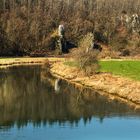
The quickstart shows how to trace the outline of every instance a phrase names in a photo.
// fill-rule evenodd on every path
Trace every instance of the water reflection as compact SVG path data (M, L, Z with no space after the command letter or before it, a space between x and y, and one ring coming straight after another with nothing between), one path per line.
M57 93L60 91L61 83L61 78L60 80L59 78L55 80L55 84L54 88Z
M91 120L91 118L98 117L102 123L105 117L122 116L140 116L140 112L134 110L134 108L121 102L116 99L115 100L111 100L106 97L94 92L87 89L81 90L72 85L70 85L66 82L59 79L56 79L50 75L47 70L43 67L39 66L22 66L18 67L14 67L4 70L0 70L0 129L7 129L16 125L20 128L24 126L27 126L30 121L34 126L40 126L41 124L45 125L47 124L52 125L57 122L60 125L67 123L71 125L78 125L78 122L83 118L85 124Z

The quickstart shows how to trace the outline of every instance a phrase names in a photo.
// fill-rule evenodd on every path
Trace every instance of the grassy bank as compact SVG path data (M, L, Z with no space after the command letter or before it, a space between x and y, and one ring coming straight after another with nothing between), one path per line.
M109 60L111 61L104 60L99 62L101 66L100 70L101 72L97 74L95 74L89 77L90 76L85 75L77 69L77 64L71 60L72 61L67 61L63 62L53 63L51 69L50 68L51 73L58 77L63 79L68 80L68 82L72 83L78 86L82 86L90 88L98 92L105 93L113 96L114 100L116 96L127 101L130 101L136 104L139 104L140 106L140 82L139 78L137 78L139 74L139 66L138 66L140 61L132 61L132 62L124 60ZM114 74L120 75L122 76L114 76ZM123 78L124 76L130 78ZM131 78L135 79L137 80L131 80ZM132 70L135 69L135 72ZM114 67L114 69L111 68ZM118 68L118 69L116 68L117 66ZM131 68L128 67L133 67Z
M135 80L140 81L140 61L136 60L108 60L104 61L99 61L100 67L100 72L107 72L111 73L115 75L119 75L121 76L130 78ZM46 61L46 58L0 58L0 66L19 64L38 63L42 63ZM78 64L76 62L72 61L65 61L64 64L69 66L72 67L78 67ZM64 58L49 58L50 61L64 61Z
M121 76L130 78L136 80L140 81L140 61L134 60L135 61L131 60L125 60L119 61L115 60L111 61L113 60L109 60L107 61L99 61L100 66L100 70L98 71L103 72L107 72L111 73L115 75L119 75ZM71 62L66 62L63 64L71 66L71 67L75 67L79 66L75 63L77 62L69 61Z
M33 65L46 63L47 59L48 60L52 62L60 61L64 61L64 58L55 58L51 57L53 58L49 57L51 58L43 57L39 57L41 58L35 57L37 58L33 57L35 58L29 57L24 57L20 58L0 58L0 68L5 68L17 65L30 65L28 64Z

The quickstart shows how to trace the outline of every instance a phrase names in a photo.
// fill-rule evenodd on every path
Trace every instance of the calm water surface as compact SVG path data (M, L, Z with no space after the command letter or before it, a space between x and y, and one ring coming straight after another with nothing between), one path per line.
M112 99L106 96L102 96L95 92L91 91L87 89L80 89L61 80L53 77L49 74L44 66L21 66L19 67L14 67L7 69L1 69L0 72L0 140L94 140L140 140L140 111L136 110L132 107L116 99Z

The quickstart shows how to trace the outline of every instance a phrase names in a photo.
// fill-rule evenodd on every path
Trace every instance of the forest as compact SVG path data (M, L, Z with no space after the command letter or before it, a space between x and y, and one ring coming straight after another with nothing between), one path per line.
M96 41L108 47L110 51L120 52L123 56L130 55L134 56L140 54L140 0L1 0L0 3L0 56L30 56L35 55L44 56L49 54L53 54L55 44L53 40L55 40L57 35L56 34L59 24L64 23L66 30L66 36L67 40L77 46L80 39L90 32L94 33Z

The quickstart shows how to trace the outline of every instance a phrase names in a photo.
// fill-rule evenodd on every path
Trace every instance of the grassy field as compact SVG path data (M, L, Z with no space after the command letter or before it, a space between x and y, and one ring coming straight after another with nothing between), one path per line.
M130 78L135 80L140 81L140 61L134 60L136 61L130 60L118 60L120 61L116 60L110 60L106 61L101 61L99 62L100 66L100 70L98 71L103 72L107 72L111 73L115 75L119 75L121 76ZM76 67L78 65L74 62L65 62L65 65L68 65L72 67Z
M132 61L124 60L122 61L100 61L99 63L101 67L100 70L102 72L109 72L113 74L122 76L132 78L130 79L139 80L140 82L140 61Z

